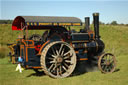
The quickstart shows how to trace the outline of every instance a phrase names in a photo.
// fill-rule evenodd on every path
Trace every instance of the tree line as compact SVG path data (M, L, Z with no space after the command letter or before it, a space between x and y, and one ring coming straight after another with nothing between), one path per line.
M0 24L12 24L13 20L0 20Z
M105 24L105 23L100 21L99 24L105 25L124 25L128 26L128 24L120 23L122 24L120 24L116 21L112 21L111 23L107 23Z

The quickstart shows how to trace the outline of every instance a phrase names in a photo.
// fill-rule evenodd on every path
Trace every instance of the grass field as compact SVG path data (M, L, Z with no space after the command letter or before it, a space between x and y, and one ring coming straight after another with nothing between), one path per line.
M0 25L0 85L128 85L128 26L119 26L101 25L100 28L100 34L102 39L105 43L105 50L106 52L110 52L114 54L116 56L117 62L116 72L115 72L111 74L103 74L99 71L84 73L84 74L66 78L60 79L54 79L49 77L45 75L41 76L37 76L33 70L24 70L23 73L15 72L16 65L12 64L8 62L7 53L9 50L6 45L7 43L11 43L14 42L17 37L17 36L19 33L19 31L12 31L11 29L11 25L6 25L2 24L4 25ZM74 28L77 30L78 28L79 27ZM33 31L33 33L35 32L37 31Z

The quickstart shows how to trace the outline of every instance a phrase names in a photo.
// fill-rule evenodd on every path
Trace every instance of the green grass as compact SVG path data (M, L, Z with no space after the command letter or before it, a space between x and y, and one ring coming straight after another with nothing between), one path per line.
M47 76L46 75L42 76L35 76L35 72L32 70L24 70L23 73L15 72L16 65L9 63L7 57L3 58L0 58L0 85L127 85L128 83L128 36L128 27L126 26L115 26L105 25L101 25L100 28L100 34L102 39L105 43L105 51L113 53L116 57L117 61L117 65L116 69L119 70L115 72L110 74L103 74L99 71L84 73L84 74L66 78L60 79L54 79ZM0 39L0 51L4 51L2 52L0 52L0 57L3 52L5 57L6 55L6 51L1 50L3 49L7 49L8 52L7 46L4 46L8 43L10 43L14 42L20 32L18 31L12 31L11 29L11 25L0 25L0 34L1 32ZM75 29L79 30L79 28L77 26ZM33 31L33 33L35 32L37 31ZM42 32L37 32L40 33Z

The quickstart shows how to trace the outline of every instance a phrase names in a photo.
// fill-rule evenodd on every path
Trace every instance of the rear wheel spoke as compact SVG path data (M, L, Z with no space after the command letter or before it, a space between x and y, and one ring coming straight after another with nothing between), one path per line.
M70 56L66 56L66 57L63 58L66 59L70 58Z
M53 64L49 67L48 71L49 69L49 71L53 68L54 64Z
M64 59L67 59L72 57L74 55L72 54L65 56Z
M54 58L56 58L58 56L52 55L50 55Z
M62 67L66 72L67 70L63 65Z
M50 61L50 63L55 63L55 61Z
M65 56L71 52L70 49L68 52L64 53L64 57Z
M57 76L59 76L59 69L57 67L56 71L57 69Z
M61 44L61 46L59 50L59 54L60 54L64 45L65 44Z
M59 73L61 76L62 72L62 66L60 64L59 71L60 71Z
M46 59L51 60L55 59L51 57L46 57Z
M51 48L54 56L55 55L57 54L55 52L52 46Z
M57 54L58 57L59 53L56 47L54 46L56 54Z
M64 54L64 49L63 47L61 54L62 57Z
M52 70L51 71L51 72L55 72L55 70L57 66L56 64L55 64Z
M68 64L64 63L64 64L68 69L69 65Z
M69 60L65 60L65 62L69 63L73 63Z

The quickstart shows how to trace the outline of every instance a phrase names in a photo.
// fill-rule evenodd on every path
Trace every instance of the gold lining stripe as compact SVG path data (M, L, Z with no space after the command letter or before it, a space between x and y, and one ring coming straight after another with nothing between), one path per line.
M71 25L71 23L59 23L59 25Z
M81 25L81 23L74 23L71 25Z
M88 58L81 58L78 60L88 60Z
M34 26L39 25L49 25L58 26L56 25L61 26L81 26L81 23L67 23L69 22L65 23L61 23L60 21L60 23L54 22L56 23L49 22L51 23L47 23L37 22L26 22L27 25L36 25Z
M39 25L52 25L52 23L39 23Z

